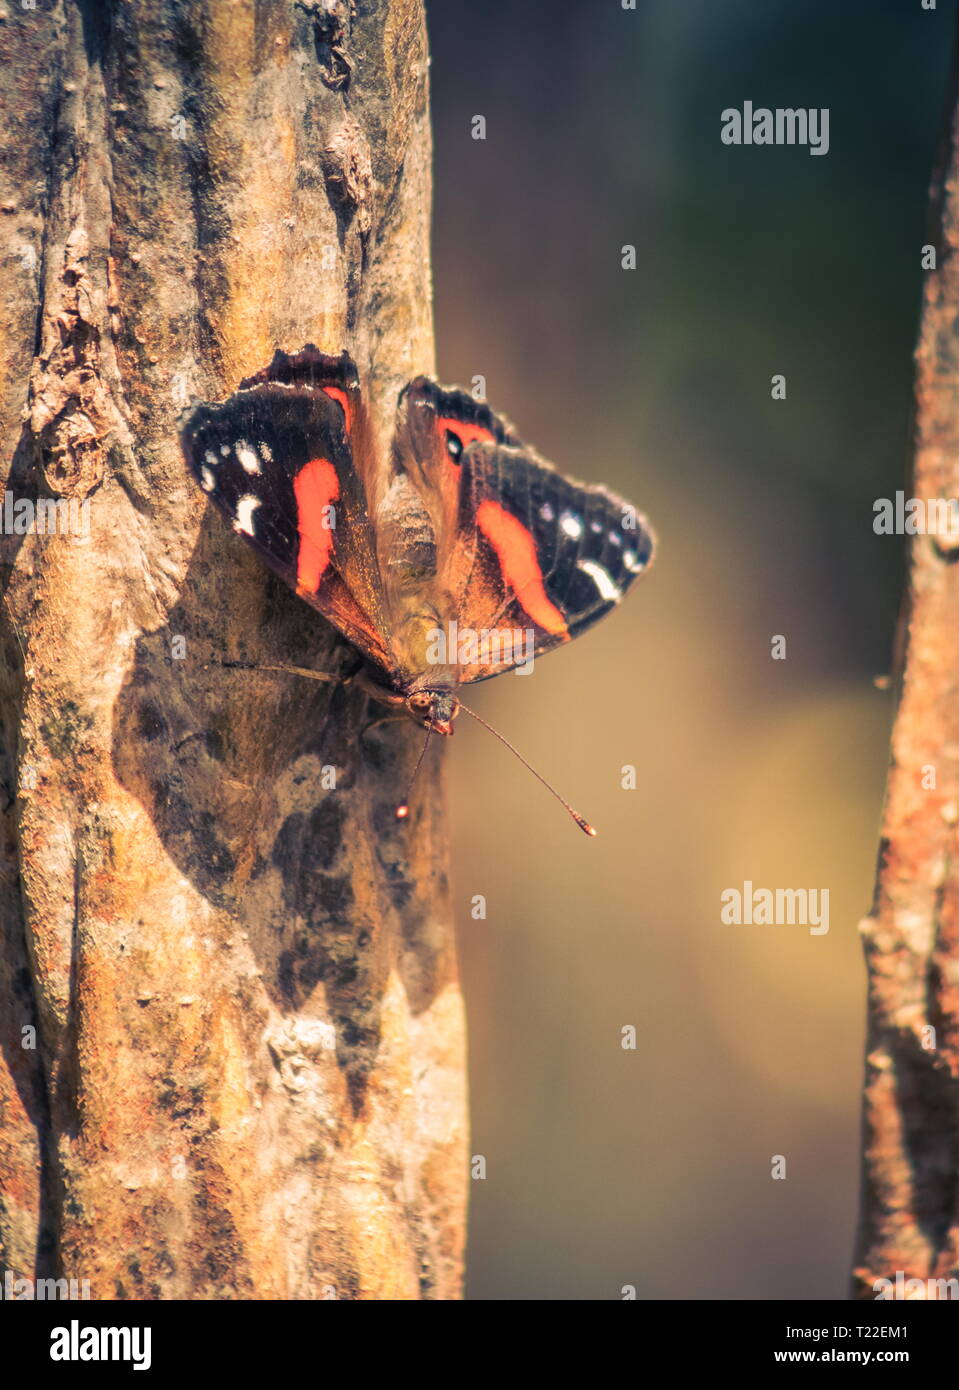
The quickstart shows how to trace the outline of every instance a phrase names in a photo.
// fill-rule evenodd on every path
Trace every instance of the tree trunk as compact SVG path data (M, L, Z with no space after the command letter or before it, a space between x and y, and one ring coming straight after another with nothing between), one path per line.
M227 659L338 671L349 653L336 634L250 555L186 475L176 421L191 398L221 399L279 348L353 352L385 448L400 384L432 363L428 75L423 0L40 0L8 1L0 29L0 193L5 334L0 339L6 482L0 577L4 589L2 955L0 962L0 1264L17 1274L88 1278L92 1298L458 1298L467 1182L463 1026L454 951L439 748L404 824L394 818L421 739L410 721L382 724L355 688L220 666Z
M893 735L875 903L862 927L869 978L869 1011L865 1089L863 1197L854 1282L856 1297L946 1297L949 1291L926 1282L959 1276L959 716L959 535L914 536L907 606L905 672ZM959 498L959 181L959 116L954 75L942 165L934 180L936 268L927 273L917 364L915 467L910 496L923 500Z

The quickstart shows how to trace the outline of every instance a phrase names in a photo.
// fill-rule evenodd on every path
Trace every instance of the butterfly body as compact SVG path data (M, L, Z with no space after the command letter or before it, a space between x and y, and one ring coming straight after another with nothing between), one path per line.
M309 345L294 355L277 352L270 366L249 379L224 403L196 405L187 415L181 434L184 453L199 483L237 531L296 592L335 625L364 658L364 688L384 703L404 708L418 724L451 736L462 686L511 670L529 671L535 657L569 641L615 606L651 559L654 541L650 527L634 508L603 488L571 483L524 444L507 421L467 394L419 376L402 389L390 458L378 456L354 364L348 355L328 356Z

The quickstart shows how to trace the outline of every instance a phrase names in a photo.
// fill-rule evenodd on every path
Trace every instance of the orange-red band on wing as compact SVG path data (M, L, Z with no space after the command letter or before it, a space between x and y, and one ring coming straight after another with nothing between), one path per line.
M347 436L351 433L352 427L352 420L350 402L346 392L342 388L331 386L326 386L322 389L329 397L335 400L340 404L343 411Z
M314 459L307 463L293 481L297 505L297 523L300 539L297 566L297 585L306 593L315 594L330 560L334 535L334 518L329 506L339 497L339 481L333 465L326 459Z
M559 634L567 632L564 616L547 596L532 533L499 503L488 499L481 502L477 510L477 524L497 554L504 577L514 591L518 601L531 619L548 633Z
M446 417L438 416L435 421L435 426L443 451L443 456L446 461L449 478L455 480L453 485L458 487L460 475L460 459L454 460L447 455L446 449L448 432L456 436L464 449L474 442L478 441L496 443L496 437L490 429L471 422L464 422L454 417Z
M465 447L478 440L485 442L496 443L495 434L489 429L476 424L462 421L453 417L436 417L436 427L440 434L441 438L445 438L445 433L449 430L458 436Z

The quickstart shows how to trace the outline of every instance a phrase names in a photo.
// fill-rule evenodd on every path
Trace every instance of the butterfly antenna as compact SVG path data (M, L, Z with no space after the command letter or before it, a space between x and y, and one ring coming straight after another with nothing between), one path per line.
M523 756L503 735L474 711L460 702L459 708L463 710L492 734L514 754L519 760L561 804L584 833L592 837L597 836L597 830L566 801L559 793Z
M425 739L411 779L408 786L406 799L396 809L395 815L398 820L405 819L409 814L410 807L409 803L412 789L424 759L433 731L433 726L432 722L428 725Z

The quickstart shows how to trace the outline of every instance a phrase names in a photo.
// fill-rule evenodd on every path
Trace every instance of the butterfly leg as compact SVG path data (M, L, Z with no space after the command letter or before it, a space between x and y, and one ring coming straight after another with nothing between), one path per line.
M344 677L338 673L327 673L319 672L306 668L284 664L266 665L234 660L226 660L216 663L226 668L259 671L282 672L293 674L318 681L335 683L346 682L350 677Z
M225 668L234 669L288 673L323 682L349 684L353 682L369 696L381 703L392 707L391 712L381 716L363 727L361 736L365 736L368 732L381 724L408 717L405 696L389 690L371 679L362 668L362 661L351 665L340 673L325 673L287 664L261 664L236 660L223 660L215 663Z
M235 669L288 673L323 682L349 684L362 666L362 661L349 662L340 672L334 673L320 672L307 668L285 664L263 664L234 660L223 660L215 662L220 666Z
M356 674L356 685L373 700L388 707L390 712L382 714L363 726L360 737L362 739L374 729L385 723L408 718L405 696L382 685L372 678L366 670L360 669Z

